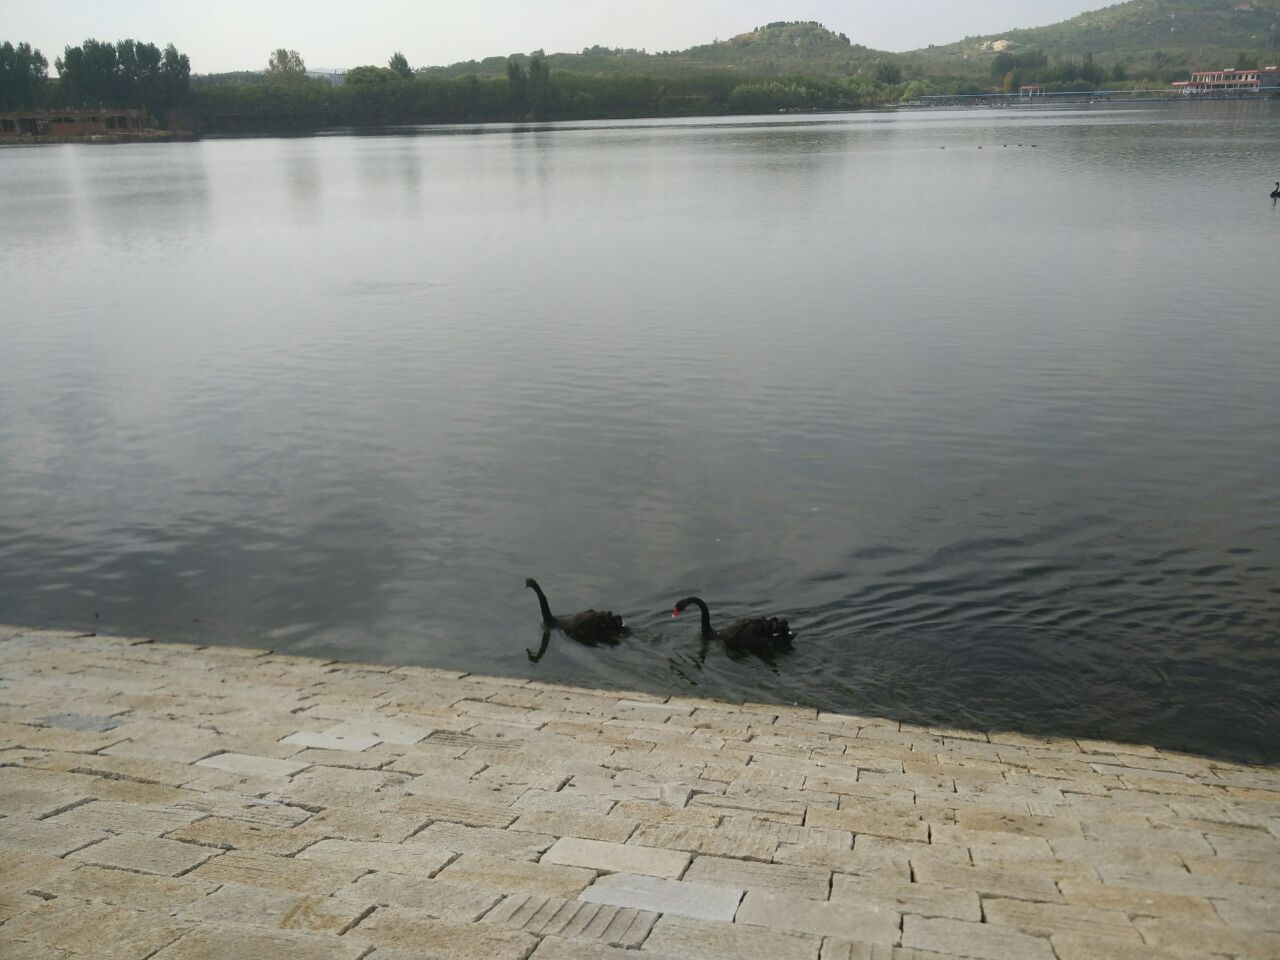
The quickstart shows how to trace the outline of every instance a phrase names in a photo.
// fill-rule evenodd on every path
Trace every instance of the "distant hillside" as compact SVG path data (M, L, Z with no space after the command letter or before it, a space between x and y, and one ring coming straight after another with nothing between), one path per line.
M552 53L545 58L553 71L600 76L687 77L710 72L741 77L878 78L989 85L997 57L1043 51L1050 67L1040 71L1051 80L1055 63L1096 61L1100 69L1124 66L1114 76L1142 76L1166 82L1193 69L1233 65L1243 51L1252 60L1280 61L1280 0L1128 0L1048 26L973 37L955 43L902 53L871 49L814 21L784 21L767 24L747 33L680 51L649 52L635 49L592 47L577 53ZM496 56L419 71L428 76L451 78L470 75L505 77L508 57ZM516 54L516 61L527 65L528 57Z
M852 43L849 38L812 21L785 21L772 23L733 37L679 51L649 53L638 49L591 47L576 53L551 53L545 58L553 70L596 75L625 74L670 77L717 71L760 77L798 75L813 77L841 77L873 69L877 62L894 55ZM497 56L478 61L474 60L419 71L428 75L451 77L467 75L492 76L506 75L507 58Z
M1052 58L1078 58L1091 53L1102 62L1149 61L1158 51L1164 60L1202 68L1229 66L1243 50L1280 60L1280 0L1129 0L1047 26L968 38L959 42L912 52L938 66L961 68L964 64L987 63L999 52L1016 53L1039 48Z

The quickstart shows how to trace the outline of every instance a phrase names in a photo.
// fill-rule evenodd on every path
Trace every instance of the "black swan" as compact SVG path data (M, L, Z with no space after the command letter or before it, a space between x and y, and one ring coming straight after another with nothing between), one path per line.
M545 631L558 629L571 639L586 645L617 644L622 636L629 632L621 617L610 611L598 611L590 609L567 616L557 617L551 613L546 596L536 581L529 577L524 584L536 593L540 605Z
M1280 181L1277 181L1276 185L1276 189L1269 194L1270 198L1275 199L1280 199Z
M756 617L740 619L718 629L712 629L708 607L702 599L693 596L680 599L675 605L672 616L677 616L693 603L701 609L701 631L704 641L718 638L730 653L751 653L766 657L791 648L793 635L785 619L773 617Z

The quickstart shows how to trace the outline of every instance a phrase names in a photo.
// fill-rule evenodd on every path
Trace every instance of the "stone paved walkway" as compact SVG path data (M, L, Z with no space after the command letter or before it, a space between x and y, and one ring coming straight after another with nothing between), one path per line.
M207 648L0 628L0 956L7 960L212 960L280 957L295 960L524 960L878 960L1280 957L1280 769L1242 766L1132 745L931 728L807 709L618 693L415 668L340 664L246 649Z

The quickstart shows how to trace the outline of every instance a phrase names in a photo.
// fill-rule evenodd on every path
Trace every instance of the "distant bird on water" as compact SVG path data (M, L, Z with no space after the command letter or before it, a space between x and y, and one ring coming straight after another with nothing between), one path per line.
M701 611L701 634L705 644L714 639L719 639L731 654L751 653L767 658L780 652L791 649L793 635L785 619L773 617L754 617L737 620L717 630L712 627L708 607L701 598L690 596L676 602L672 615L676 617L690 605L696 605Z
M547 599L539 584L532 577L525 580L525 587L534 590L539 602L545 631L559 630L571 639L583 644L592 646L617 644L622 636L629 632L621 617L609 611L586 610L566 616L557 617L551 613Z
M1276 189L1271 192L1269 196L1273 199L1280 199L1280 181L1277 181L1276 185Z

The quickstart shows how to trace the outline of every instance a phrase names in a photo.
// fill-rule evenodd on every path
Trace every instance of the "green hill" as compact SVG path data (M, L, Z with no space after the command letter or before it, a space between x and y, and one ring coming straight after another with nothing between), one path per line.
M1207 69L1231 65L1242 50L1263 59L1280 60L1280 2L1276 0L1128 0L1051 25L967 38L959 42L912 52L910 56L928 61L932 67L962 70L967 65L989 64L1000 51L1015 54L1038 48L1052 58L1079 58L1091 54L1106 64L1149 62L1152 58L1189 67Z
M813 21L785 21L772 23L733 37L679 51L649 52L627 48L589 47L577 53L551 53L545 57L552 70L586 74L605 75L623 74L662 77L685 76L712 71L759 77L802 75L812 77L842 77L873 69L876 63L893 55L852 43L848 37ZM454 77L472 74L480 76L506 76L507 57L492 57L419 71L430 76ZM522 55L515 55L519 63L528 60Z
M1003 74L1014 57L1013 68L1025 77L1053 80L1080 76L1069 67L1094 62L1109 76L1169 81L1191 70L1233 65L1243 51L1251 61L1280 61L1280 0L1128 0L1048 26L970 37L955 43L900 53L871 49L814 21L780 21L733 37L679 51L649 52L635 49L591 47L575 53L552 53L545 58L552 70L593 76L645 76L660 79L692 76L711 72L740 77L878 78L913 80L990 83L993 73ZM419 71L428 76L451 78L469 75L504 77L509 59L497 56ZM1046 66L1034 67L1039 51ZM516 55L517 62L527 63L528 56Z

